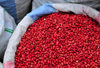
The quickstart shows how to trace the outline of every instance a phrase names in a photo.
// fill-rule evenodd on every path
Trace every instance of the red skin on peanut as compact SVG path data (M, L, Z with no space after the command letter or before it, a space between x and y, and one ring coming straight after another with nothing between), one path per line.
M90 18L87 16L86 16L79 14L70 14L59 12L58 13L54 13L49 15L46 15L42 17L37 20L30 26L22 38L18 46L18 47L15 58L15 68L72 68L99 68L100 66L100 26L97 25L95 21L94 21Z

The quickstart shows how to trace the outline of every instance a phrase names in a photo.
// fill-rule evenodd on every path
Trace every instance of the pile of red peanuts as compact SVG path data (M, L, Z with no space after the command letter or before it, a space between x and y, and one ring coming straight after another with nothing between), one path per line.
M30 26L29 27L24 35L21 40L18 46L15 58L15 68L100 68L100 26L93 20L89 17L84 15L78 14L66 13L60 12L56 12L58 13L54 13L47 15L46 15L42 17L37 20Z

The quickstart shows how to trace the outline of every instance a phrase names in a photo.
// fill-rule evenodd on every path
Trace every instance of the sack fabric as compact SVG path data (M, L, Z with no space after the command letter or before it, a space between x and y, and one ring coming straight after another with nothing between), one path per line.
M0 5L7 10L9 14L13 16L17 24L26 14L27 14L30 8L29 8L31 1L32 0L0 0Z
M40 7L34 10L25 16L23 20L19 23L11 37L8 44L4 57L4 68L14 68L15 67L14 63L15 59L15 55L17 47L17 44L18 46L20 39L21 41L21 38L24 34L29 26L30 25L41 16L45 15L43 14L48 14L53 13L58 11L67 12L71 11L75 13L76 14L82 14L87 15L92 18L95 19L100 25L100 12L90 7L84 5L78 4L68 4L70 3L65 4L61 4L57 3L59 4L47 4Z
M33 4L32 2L33 6L33 10L34 9L46 3L71 3L78 4L82 4L95 8L100 10L100 0L33 0Z
M3 56L7 46L8 41L12 34L16 26L15 21L12 16L11 16L7 13L5 9L0 6L0 60L2 60Z
M3 68L3 65L0 61L0 68Z

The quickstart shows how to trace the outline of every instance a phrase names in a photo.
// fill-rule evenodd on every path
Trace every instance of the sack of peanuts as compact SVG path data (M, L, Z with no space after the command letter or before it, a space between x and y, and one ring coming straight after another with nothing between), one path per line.
M0 60L2 60L4 55L4 53L6 49L8 41L12 34L14 29L15 29L16 25L14 20L12 16L8 14L6 10L0 6Z
M0 0L0 4L3 8L7 10L7 11L15 20L16 24L18 24L22 19L30 10L31 8L30 9L31 1L33 0Z
M4 57L4 68L47 68L63 68L63 67L67 68L76 67L74 68L80 67L80 68L84 67L88 68L93 67L100 67L100 44L100 25L99 27L100 21L100 12L88 6L83 5L79 4L73 4L69 3L65 4L61 4L57 3L59 4L46 4L32 11L24 17L24 19L19 23L9 41Z
M49 3L70 3L79 4L83 4L97 9L100 10L99 7L100 9L100 0L33 0L33 4L32 2L33 7L32 8L34 9L44 4Z

